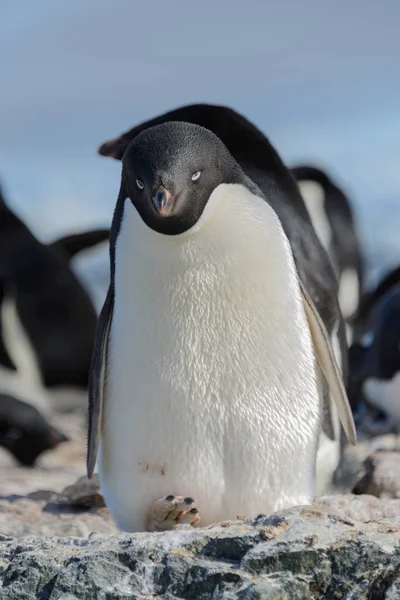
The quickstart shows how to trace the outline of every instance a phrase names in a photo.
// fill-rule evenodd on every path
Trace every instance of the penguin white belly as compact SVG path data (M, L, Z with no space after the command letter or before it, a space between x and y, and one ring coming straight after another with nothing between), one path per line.
M276 216L268 204L241 186L222 184L214 191L198 223L184 235L164 236L148 229L128 199L116 245L116 261L114 310L109 343L106 399L103 414L99 465L100 480L106 501L118 525L127 532L145 530L149 506L155 499L171 494L195 497L204 525L220 520L271 512L290 506L311 502L314 491L316 453L321 424L321 408L313 347L290 247Z

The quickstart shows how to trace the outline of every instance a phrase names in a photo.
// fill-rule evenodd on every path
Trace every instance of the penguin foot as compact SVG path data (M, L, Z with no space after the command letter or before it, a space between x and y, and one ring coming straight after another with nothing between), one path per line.
M165 531L174 529L179 525L188 524L196 527L200 521L200 515L198 510L195 506L195 499L188 497L170 495L156 500L151 506L147 530L151 532L160 531Z

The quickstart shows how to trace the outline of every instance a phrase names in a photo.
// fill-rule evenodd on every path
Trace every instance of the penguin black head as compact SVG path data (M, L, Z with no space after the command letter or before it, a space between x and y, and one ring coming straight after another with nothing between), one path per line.
M243 174L240 168L220 139L210 131L197 125L181 122L168 122L150 128L141 133L129 144L123 159L123 180L126 195L136 208L144 222L155 231L168 235L176 235L186 231L196 224L202 213L213 190L222 183L238 183L243 181Z
M68 437L48 423L38 410L34 407L13 397L6 394L0 394L0 445L6 448L23 466L33 466L39 455L43 452L47 450L53 449L63 442L68 441Z

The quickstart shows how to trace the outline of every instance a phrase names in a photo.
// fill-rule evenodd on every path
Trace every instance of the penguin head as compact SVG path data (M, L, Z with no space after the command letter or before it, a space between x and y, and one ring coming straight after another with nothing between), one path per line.
M19 463L25 466L33 466L40 454L48 450L56 448L60 443L68 441L68 437L50 424L47 421L35 407L6 394L0 394L0 446L2 446L12 453Z
M197 125L181 122L168 122L150 128L142 132L129 145L123 157L123 182L125 194L130 200L147 226L160 233L168 235L176 235L187 231L197 223L214 189L223 183L240 183L243 175L240 168L220 139L210 131Z

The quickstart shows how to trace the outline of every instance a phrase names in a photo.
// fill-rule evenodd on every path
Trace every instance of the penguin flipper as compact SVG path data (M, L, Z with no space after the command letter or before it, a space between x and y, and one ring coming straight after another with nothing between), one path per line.
M70 260L75 257L78 253L101 243L109 239L110 230L104 228L102 229L95 229L61 237L50 244L50 247L54 249L59 250Z
M331 410L331 404L329 386L320 366L321 371L322 391L323 420L322 421L322 430L325 434L331 441L335 441L336 437L333 422Z
M301 281L299 279L306 315L308 320L318 362L325 376L338 411L339 417L348 439L352 445L356 445L356 431L351 409L343 383L340 370L337 364L327 331L312 300Z
M108 340L113 315L114 295L112 287L110 284L105 301L99 316L95 344L93 352L89 378L89 423L88 438L87 461L87 471L88 479L92 477L96 462L100 438L100 434L104 401L107 362Z

